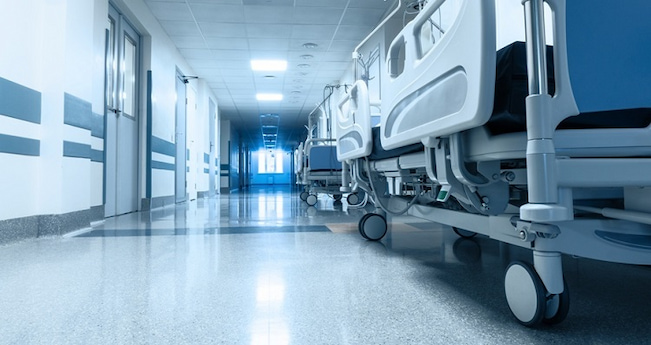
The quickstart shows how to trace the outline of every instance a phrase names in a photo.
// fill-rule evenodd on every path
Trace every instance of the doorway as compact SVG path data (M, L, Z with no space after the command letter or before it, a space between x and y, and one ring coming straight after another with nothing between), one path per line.
M124 17L114 6L110 5L108 21L109 27L107 35L105 76L106 80L105 151L106 155L105 172L105 216L109 217L137 211L138 207L138 155L139 101L138 97L139 79L140 36Z

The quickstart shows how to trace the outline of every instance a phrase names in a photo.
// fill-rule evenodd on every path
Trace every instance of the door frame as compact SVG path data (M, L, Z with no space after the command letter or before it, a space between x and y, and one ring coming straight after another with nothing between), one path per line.
M187 126L187 91L186 87L187 81L184 77L184 75L177 67L175 82L176 97L175 114L175 146L176 150L175 155L175 202L180 203L188 200L187 187ZM181 98L178 91L183 90L183 95Z

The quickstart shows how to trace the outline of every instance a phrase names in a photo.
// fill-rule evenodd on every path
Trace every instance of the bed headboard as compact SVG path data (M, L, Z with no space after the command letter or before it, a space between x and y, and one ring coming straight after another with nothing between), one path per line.
M489 119L492 110L495 78L495 1L461 0L448 1L455 4L456 15L445 32L427 52L423 52L422 43L421 28L429 23L429 17L446 4L446 0L431 0L413 21L407 24L393 41L388 51L386 65L389 71L388 84L382 102L381 139L383 147L390 149L449 134L482 125ZM404 65L399 62L404 53Z

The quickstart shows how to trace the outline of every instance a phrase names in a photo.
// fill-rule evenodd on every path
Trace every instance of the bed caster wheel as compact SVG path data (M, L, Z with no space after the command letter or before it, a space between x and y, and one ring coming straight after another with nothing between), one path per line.
M568 314L570 305L569 292L566 281L563 281L564 288L562 293L553 295L548 294L539 276L531 266L522 262L514 262L507 268L505 278L505 292L508 304L512 314L520 323L528 327L535 326L541 323L552 325L562 322Z
M305 201L309 206L313 206L316 205L318 199L316 195L312 194L311 194L307 196Z
M333 197L335 201L341 201L343 196L340 194L334 194Z
M350 205L358 205L361 200L360 199L357 193L352 193L347 196L346 200L349 206Z
M564 288L562 293L554 295L549 295L546 300L546 309L545 314L542 321L545 324L551 325L558 324L563 321L566 317L569 311L570 301L570 297L568 287L566 282L564 279L563 284Z
M300 193L300 198L302 201L306 201L308 196L309 196L309 193L304 191Z
M512 314L517 320L521 324L529 327L537 325L542 321L545 314L546 301L545 297L546 293L542 282L539 276L531 266L522 262L513 262L507 268L504 280L505 293L508 305Z
M462 229L456 228L458 227L452 227L453 231L459 236L462 238L468 239L473 237L477 235L477 233L470 231Z
M362 237L372 241L378 241L382 239L385 235L387 231L387 224L386 220L383 216L378 214L370 213L371 214L366 214L360 219L359 226L359 231Z

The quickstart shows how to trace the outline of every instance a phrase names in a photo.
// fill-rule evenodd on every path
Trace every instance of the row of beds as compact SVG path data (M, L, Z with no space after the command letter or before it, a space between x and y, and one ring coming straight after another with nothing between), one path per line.
M531 262L514 261L505 269L504 286L507 303L516 320L526 326L560 323L569 311L569 291L563 276L561 254L565 254L618 263L651 265L651 83L651 39L651 25L646 18L651 14L651 4L643 0L627 1L625 5L616 1L546 0L553 13L554 46L544 45L543 0L524 0L527 42L514 42L496 52L495 5L492 1L459 0L461 6L454 23L428 52L422 50L420 29L445 1L429 1L414 20L405 26L389 46L386 62L388 80L381 104L381 126L371 127L371 104L366 83L358 80L338 105L335 152L340 168L328 170L343 175L338 190L367 194L376 211L366 213L359 221L360 236L373 241L381 240L387 232L387 214L407 214L449 226L463 238L482 234L492 239L532 250Z

